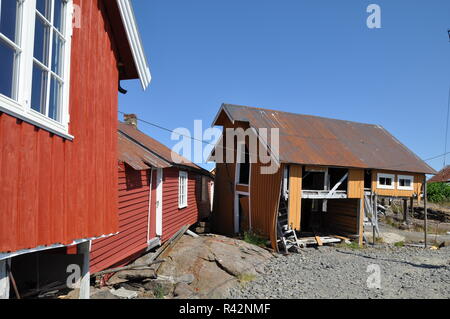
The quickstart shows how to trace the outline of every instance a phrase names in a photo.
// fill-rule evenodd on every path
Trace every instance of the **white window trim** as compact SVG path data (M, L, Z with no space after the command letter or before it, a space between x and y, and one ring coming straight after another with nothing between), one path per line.
M22 2L22 11L20 36L22 52L18 74L18 80L17 101L0 94L0 111L53 133L73 141L73 136L69 134L69 124L70 120L69 109L70 75L70 67L72 28L73 0L67 0L66 6L65 29L66 43L64 55L63 76L64 84L62 92L61 119L60 123L36 111L31 108L32 81L33 63L34 37L36 13L36 0L27 0Z
M414 176L408 175L398 175L397 178L397 189L402 190L413 190L414 188ZM410 186L400 186L400 179L403 179L410 180L411 183Z
M178 205L179 209L186 208L188 205L188 173L185 171L179 171L179 178L178 197ZM182 196L183 194L183 182L185 183L184 188L184 196Z
M377 176L377 188L382 189L395 189L395 175L393 174L378 173ZM392 184L391 186L385 185L381 185L379 182L381 177L387 178L391 178L392 182Z

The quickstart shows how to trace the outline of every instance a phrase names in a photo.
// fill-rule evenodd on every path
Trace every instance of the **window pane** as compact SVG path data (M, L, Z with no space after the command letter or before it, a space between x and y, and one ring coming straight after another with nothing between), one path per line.
M8 97L13 98L13 87L14 69L15 51L4 43L1 39L0 41L0 59L1 63L0 80L0 93Z
M392 186L392 179L390 178L386 178L386 185L390 186L391 184Z
M59 121L60 121L60 113L61 97L61 93L62 87L60 83L57 79L52 76L50 86L49 111L48 116L54 120Z
M43 114L45 114L46 97L48 77L47 72L42 70L42 69L34 63L33 70L32 96L31 103L31 108Z
M63 0L55 0L54 11L54 16L53 25L65 36L63 32L64 24L65 1Z
M17 1L11 0L0 0L0 32L6 36L11 40L17 43L16 32L16 24L17 10L18 6Z
M47 66L49 62L49 47L50 31L50 27L45 24L42 19L37 16L36 17L35 32L34 53L34 57Z
M44 16L50 21L51 5L51 0L36 0L36 9Z
M52 71L59 75L60 76L62 76L63 68L63 47L64 43L62 38L54 31L53 38L52 59Z

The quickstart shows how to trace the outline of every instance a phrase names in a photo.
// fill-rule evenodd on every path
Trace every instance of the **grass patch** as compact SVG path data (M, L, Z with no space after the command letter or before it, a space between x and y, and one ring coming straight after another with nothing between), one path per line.
M364 247L365 246L360 246L358 242L355 242L347 243L342 242L338 244L337 243L336 247L341 248L346 248L355 250L359 249L363 249Z
M394 246L397 247L404 247L405 244L404 241L402 241L394 243Z
M239 275L238 274L237 278L240 283L243 284L250 282L256 279L256 275L247 273L243 273Z
M244 234L244 238L243 240L248 243L251 244L261 247L265 247L267 242L266 238L263 237L256 234L252 232L245 232Z
M164 287L163 289L162 285L158 284L159 285L156 285L153 291L153 293L156 299L163 299L164 297Z

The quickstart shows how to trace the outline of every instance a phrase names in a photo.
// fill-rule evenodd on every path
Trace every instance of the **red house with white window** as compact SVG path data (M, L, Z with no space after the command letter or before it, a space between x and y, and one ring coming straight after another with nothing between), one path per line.
M65 274L64 258L81 257L81 297L88 297L89 270L89 251L91 240L116 234L119 230L117 195L117 122L119 81L140 78L144 90L150 82L150 73L144 53L130 0L2 0L0 4L0 197L0 298L8 298L10 290L9 279L11 272L19 285L19 293L24 287L20 283L36 281L59 271Z
M140 131L137 127L137 120L135 115L125 115L125 123L119 123L118 134L118 169L119 181L118 185L119 231L115 236L93 240L91 254L91 272L95 273L106 268L122 266L138 255L164 242L177 232L183 225L192 225L200 220L209 216L211 208L211 195L212 176L209 171L202 168L173 152L167 147Z

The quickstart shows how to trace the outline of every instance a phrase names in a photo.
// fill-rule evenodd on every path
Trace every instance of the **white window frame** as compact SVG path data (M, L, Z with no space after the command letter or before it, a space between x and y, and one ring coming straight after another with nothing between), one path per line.
M382 189L395 189L395 184L396 180L395 178L395 174L378 173L377 176L377 188ZM390 178L392 181L392 185L381 185L380 182L380 178Z
M188 206L188 173L185 171L179 171L179 177L178 198L178 204L179 210Z
M74 138L69 132L69 124L70 120L69 107L70 77L70 61L71 51L72 29L73 0L66 0L66 8L64 32L66 43L64 50L63 57L64 61L62 78L64 82L62 91L60 111L61 122L56 121L32 109L31 104L33 64L36 10L36 0L21 0L21 17L18 18L20 22L20 29L19 33L21 52L18 74L16 95L16 99L12 99L4 95L0 94L0 111L34 125L55 134L71 140ZM50 43L50 59L52 54L53 43ZM50 86L50 78L47 86Z
M408 175L398 175L397 178L397 189L402 190L413 190L414 188L414 176ZM400 181L401 179L410 180L410 186L400 186Z

